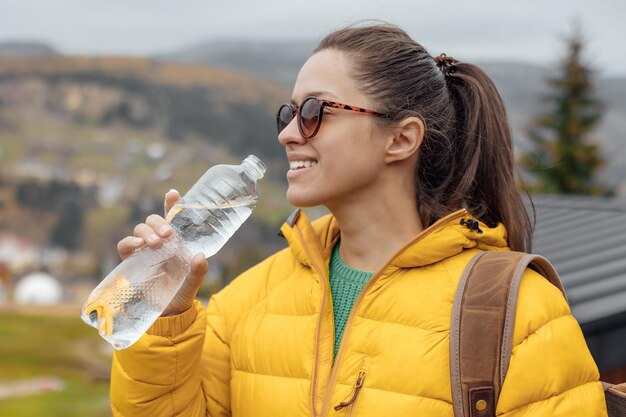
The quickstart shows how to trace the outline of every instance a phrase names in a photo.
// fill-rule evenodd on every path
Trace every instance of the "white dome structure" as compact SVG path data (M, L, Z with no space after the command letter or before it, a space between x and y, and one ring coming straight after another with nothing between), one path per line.
M52 276L46 273L40 272L35 272L26 276L16 285L14 293L14 298L17 303L24 304L55 304L61 301L62 295L62 288L58 281Z

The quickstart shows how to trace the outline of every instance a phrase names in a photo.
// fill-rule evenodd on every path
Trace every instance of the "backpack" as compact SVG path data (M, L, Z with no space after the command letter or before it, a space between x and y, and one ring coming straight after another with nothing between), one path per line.
M460 280L455 296L452 311L450 333L450 359L452 394L455 417L494 417L498 398L508 368L511 352L517 298L522 275L528 266L542 275L565 294L557 272L547 259L539 255L510 251L486 251L478 254L469 262ZM626 383L615 385L602 382L605 390L606 403L609 417L626 416Z

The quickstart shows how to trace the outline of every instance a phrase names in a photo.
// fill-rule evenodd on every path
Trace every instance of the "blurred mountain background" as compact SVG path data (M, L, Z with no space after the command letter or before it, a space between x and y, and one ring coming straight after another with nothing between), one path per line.
M295 42L273 41L258 42L225 40L213 40L153 57L157 60L223 68L260 77L277 83L291 89L296 79L299 69L306 60L315 46L314 42ZM555 73L558 62L550 63L554 66L541 66L521 62L499 61L479 61L475 62L490 75L496 84L506 104L515 140L516 153L522 150L528 150L528 140L525 132L531 119L545 110L541 97L546 94L546 80ZM621 190L621 195L625 191L626 165L626 147L622 146L621 136L626 126L626 103L624 99L626 92L626 77L603 77L599 68L594 68L593 62L590 66L598 72L594 87L597 96L604 105L605 109L600 127L596 130L597 141L609 163L605 170L599 175L598 180Z
M115 245L120 238L132 232L133 224L143 221L149 213L161 213L164 193L172 187L184 193L210 166L220 163L238 163L249 154L258 154L270 167L261 187L262 196L254 217L211 265L216 275L232 277L283 244L276 235L277 228L290 211L284 200L284 174L287 167L283 151L276 141L274 111L291 93L286 87L259 77L230 70L173 63L153 59L126 57L76 57L62 56L46 45L33 43L0 44L0 229L28 240L40 250L59 248L84 253L90 267L74 271L58 265L58 275L72 282L86 282L91 286L116 263Z
M299 69L314 48L314 42L296 42L223 40L207 42L146 58L65 56L43 42L0 42L0 229L29 240L40 251L71 251L83 254L81 267L67 267L67 258L56 267L65 281L93 284L117 263L115 242L132 231L132 226L154 212L161 213L163 194L172 187L184 192L210 166L219 163L236 163L252 152L268 163L268 174L261 184L262 197L254 216L242 228L239 239L234 239L211 261L216 289L246 268L284 245L275 233L291 209L285 199L287 165L282 147L276 142L275 109L289 98ZM517 154L529 148L525 132L530 120L544 109L540 99L545 93L545 80L555 69L516 62L477 62L493 77L508 107ZM626 186L626 147L622 146L620 132L626 131L626 78L604 78L600 75L596 81L596 93L606 108L595 138L608 162L598 179L616 189L620 197ZM42 265L53 270L55 265Z

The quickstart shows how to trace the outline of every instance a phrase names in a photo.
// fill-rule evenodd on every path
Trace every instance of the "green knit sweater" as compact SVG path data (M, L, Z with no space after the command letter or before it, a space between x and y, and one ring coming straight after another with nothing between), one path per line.
M362 271L352 268L344 263L339 256L339 252L340 242L338 242L333 249L330 265L330 284L333 308L335 333L334 356L336 357L342 337L345 326L353 306L361 291L374 273Z

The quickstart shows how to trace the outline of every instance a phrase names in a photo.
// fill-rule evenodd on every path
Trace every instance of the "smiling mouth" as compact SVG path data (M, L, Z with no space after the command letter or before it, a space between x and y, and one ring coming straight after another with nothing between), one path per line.
M317 161L292 161L294 162L290 162L289 166L290 170L296 170L315 167L317 165Z

